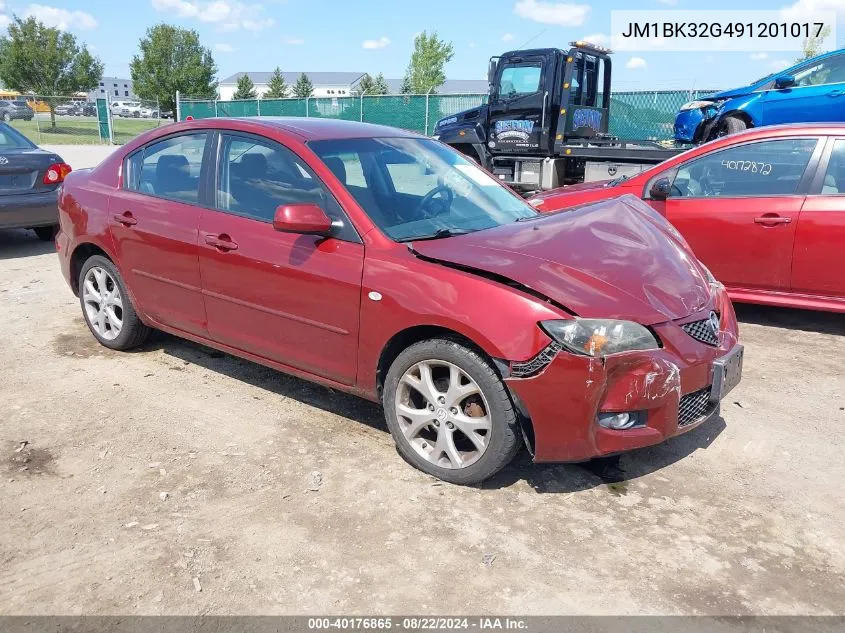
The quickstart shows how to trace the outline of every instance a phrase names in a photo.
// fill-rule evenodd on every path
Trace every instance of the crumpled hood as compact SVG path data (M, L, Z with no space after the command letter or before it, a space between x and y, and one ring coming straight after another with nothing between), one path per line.
M506 277L544 295L582 317L626 319L649 325L685 317L706 307L711 300L711 290L702 268L685 242L664 218L636 197L628 195L561 213L549 214L491 229L445 239L413 242L412 249L424 257Z

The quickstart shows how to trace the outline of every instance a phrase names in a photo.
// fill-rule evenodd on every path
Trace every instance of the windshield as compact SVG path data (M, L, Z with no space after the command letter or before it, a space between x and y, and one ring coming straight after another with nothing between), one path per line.
M433 140L413 138L365 138L313 141L308 145L344 185L376 225L394 241L437 238L495 227L538 214L533 208L475 164L450 148Z

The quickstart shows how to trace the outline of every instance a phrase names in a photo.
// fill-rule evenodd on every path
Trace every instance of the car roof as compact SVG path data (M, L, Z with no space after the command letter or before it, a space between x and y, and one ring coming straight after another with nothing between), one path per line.
M233 118L203 119L203 121L236 122L247 122L252 125L283 131L300 137L303 141L326 140L354 138L387 137L419 137L419 134L388 126L336 119L304 117L262 117L258 118Z

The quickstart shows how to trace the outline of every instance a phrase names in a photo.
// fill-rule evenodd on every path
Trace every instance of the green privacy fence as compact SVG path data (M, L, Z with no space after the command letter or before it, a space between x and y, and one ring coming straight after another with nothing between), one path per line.
M392 126L432 135L437 120L486 102L487 94L434 95L395 95L352 97L324 97L244 100L228 101L178 98L179 119L191 118L278 116L328 118L367 122ZM614 92L611 98L610 133L624 139L644 139L667 140L672 139L674 117L681 105L688 101L712 94L713 90L681 91L634 91Z
M463 110L478 106L486 101L488 95L474 94L450 94L446 95L388 95L355 97L324 97L244 100L228 101L179 98L179 115L182 121L190 116L196 119L215 117L292 116L337 119L374 123L392 126L431 135L437 120Z

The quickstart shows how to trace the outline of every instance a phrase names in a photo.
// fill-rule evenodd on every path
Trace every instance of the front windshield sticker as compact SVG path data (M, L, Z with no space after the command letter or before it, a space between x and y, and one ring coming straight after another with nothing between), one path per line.
M495 122L495 128L496 138L501 141L502 140L514 139L522 141L528 141L534 126L534 122L529 120L500 120Z

